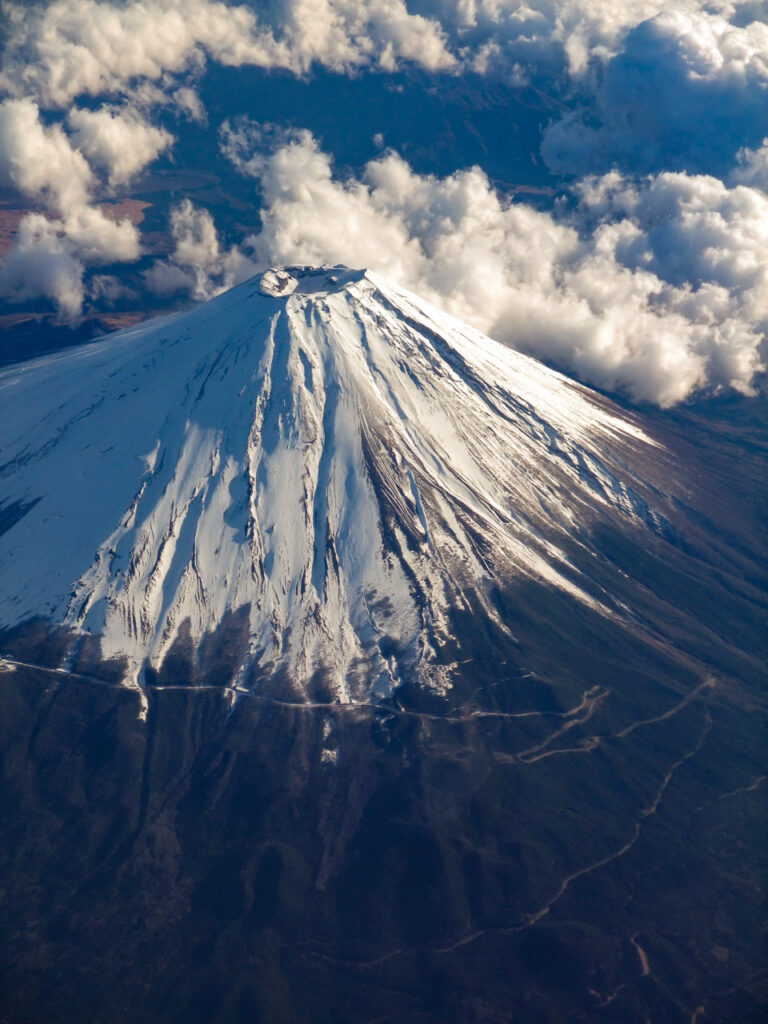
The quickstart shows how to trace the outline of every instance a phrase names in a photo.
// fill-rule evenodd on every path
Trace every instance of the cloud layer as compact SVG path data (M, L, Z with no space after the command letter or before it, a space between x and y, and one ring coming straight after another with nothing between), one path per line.
M263 195L262 230L246 242L258 265L293 263L340 263L376 269L499 339L560 365L603 388L624 390L634 398L670 406L704 387L749 389L762 364L761 346L768 323L768 270L763 259L768 241L768 196L743 185L730 189L714 178L666 173L635 184L616 173L584 182L576 211L555 216L500 197L478 167L440 179L416 174L397 154L388 153L367 165L362 179L335 180L330 160L308 133L297 133L268 156L245 161L232 128L225 135L225 147L238 153L241 168L258 174Z
M200 69L207 57L227 65L287 69L303 75L315 64L343 73L368 66L391 70L404 61L432 71L501 73L523 82L560 74L584 82L595 63L613 64L608 92L646 56L707 80L764 76L766 7L764 0L678 0L672 10L661 0L531 0L381 0L276 0L269 4L252 5L211 0L125 0L60 0L32 7L8 0L2 6L9 28L0 81L0 89L15 95L30 96L47 107L65 107L80 95L123 94L137 89L140 82L159 86L157 97L164 102L170 77Z
M185 200L171 210L170 255L134 276L156 294L208 298L266 264L335 262L374 267L488 332L608 389L621 389L635 399L670 405L704 388L749 390L763 366L768 298L765 257L768 238L768 0L679 0L671 8L659 0L286 0L258 4L217 0L56 0L30 5L0 0L5 27L0 84L0 182L21 191L35 211L25 217L0 269L0 294L17 301L45 295L65 319L79 316L85 300L107 303L126 291L111 265L138 261L143 251L136 226L108 218L99 202L127 185L177 141L156 117L189 119L178 137L208 130L198 88L206 62L282 69L304 76L319 66L341 74L384 73L415 65L434 83L469 72L545 90L554 119L542 125L541 156L563 184L560 200L547 212L497 193L480 167L440 177L417 173L393 151L340 178L310 133L234 119L220 128L221 151L239 173L258 180L262 227L238 246L223 244L210 212Z
M210 0L129 0L125 3L90 0L57 0L35 8L6 2L4 10L12 27L4 54L0 88L14 95L30 96L49 107L65 107L78 96L130 93L140 81L160 87L159 100L171 77L201 67L206 57L230 66L252 65L304 73L315 63L341 72L373 64L389 71L402 59L432 70L457 66L457 59L446 49L443 29L438 22L409 12L403 0L283 0L274 6L274 26L261 23L249 7Z
M762 20L734 26L726 17L703 10L685 11L677 6L631 28L623 38L621 50L602 66L576 109L551 126L545 134L542 149L546 162L559 173L583 174L616 166L642 173L656 171L662 167L723 173L730 167L738 149L746 143L756 144L768 130L768 23Z

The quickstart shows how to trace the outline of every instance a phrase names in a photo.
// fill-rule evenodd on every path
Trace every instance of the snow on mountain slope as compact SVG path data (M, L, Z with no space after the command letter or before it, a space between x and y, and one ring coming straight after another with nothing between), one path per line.
M127 679L140 682L147 665L157 667L180 637L194 645L237 610L248 616L248 650L241 661L269 672L287 670L300 685L321 673L340 700L388 692L406 677L440 689L450 684L450 669L435 655L449 629L449 608L479 606L502 627L489 592L494 583L518 578L542 580L605 615L623 616L619 603L576 568L564 551L564 539L589 551L591 523L607 517L656 534L666 529L642 470L655 445L632 418L601 397L534 361L501 346L372 274L336 268L291 268L257 277L191 312L121 332L100 342L12 368L0 376L4 426L0 507L8 529L0 538L0 625L7 627L38 615L100 637L104 656L127 655Z

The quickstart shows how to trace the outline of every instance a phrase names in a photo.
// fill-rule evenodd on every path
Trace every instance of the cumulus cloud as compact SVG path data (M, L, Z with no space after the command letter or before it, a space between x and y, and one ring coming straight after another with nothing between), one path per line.
M31 7L7 0L3 7L8 27L0 75L0 89L15 97L30 97L48 109L68 107L77 96L109 94L129 99L135 108L168 103L200 123L206 116L192 82L209 58L227 65L285 69L301 75L318 65L343 73L371 67L390 71L405 61L432 71L474 71L543 86L571 109L546 130L541 153L556 174L583 175L618 167L649 172L669 168L726 175L738 149L756 146L768 129L768 27L763 0L679 0L672 9L660 0L434 0L347 0L276 0L258 8L219 0L59 0ZM118 126L105 112L85 126L86 111L79 114L78 132L97 158L103 157ZM150 147L150 137L132 124L137 150ZM121 119L136 122L138 115L126 113Z
M9 28L0 87L16 95L31 95L47 106L65 106L78 96L125 93L141 82L168 86L168 77L200 69L207 57L231 66L251 65L287 69L303 75L315 64L344 72L368 66L391 70L403 61L432 70L499 72L521 81L563 71L576 79L584 76L593 61L606 61L620 53L623 39L631 29L662 14L670 7L661 0L507 0L375 0L279 0L259 5L259 15L249 5L218 0L155 0L151 5L139 0L59 0L33 7L6 0L3 9ZM759 23L763 0L710 0L705 11L738 32L748 23ZM681 16L696 18L704 10L700 0L678 0L674 11ZM727 59L741 60L741 42L736 36L726 41Z
M261 230L241 248L222 243L210 214L186 201L172 212L173 253L144 274L155 294L183 293L206 299L270 262L339 262L374 267L490 333L567 368L593 383L667 406L706 386L748 388L761 367L768 303L760 253L764 252L768 179L768 33L766 0L680 0L671 8L659 0L377 0L277 0L256 6L221 0L64 0L29 6L8 0L2 6L6 26L0 86L0 180L21 190L50 216L28 216L0 272L0 291L7 295L49 295L64 314L75 315L89 294L106 298L109 289L88 286L88 274L100 264L139 258L139 235L131 223L108 221L94 203L100 189L123 185L166 150L174 139L150 119L157 102L202 125L207 117L195 87L206 60L308 73L315 65L350 74L365 68L388 71L408 62L433 72L476 72L542 85L565 112L544 132L542 155L555 173L576 176L571 200L548 213L500 197L478 167L441 178L416 174L375 135L381 154L356 177L336 179L330 161L309 134L232 119L221 127L220 149L241 174L258 178L263 201ZM72 104L79 97L112 97L98 109Z
M314 62L339 71L367 65L377 65L386 70L393 70L400 61L412 62L430 70L448 69L457 66L456 58L446 50L444 31L437 20L410 13L403 0L283 0L277 7L277 20L281 40L290 53L292 70L307 71Z
M97 207L83 207L70 213L61 223L61 230L76 247L80 258L87 263L94 264L113 262L130 262L138 259L140 252L139 234L133 223L126 218L118 222L107 216Z
M91 169L82 155L74 148L59 125L45 126L41 123L39 107L29 99L10 99L0 103L0 181L61 212L85 204L93 181Z
M179 112L190 120L201 124L205 124L207 120L207 115L199 95L196 90L188 86L181 86L173 91L172 96L173 102L176 108Z
M448 33L454 47L460 50L466 66L482 72L504 72L523 82L545 73L564 71L574 77L582 76L592 60L609 58L618 52L623 35L631 28L665 9L661 0L575 0L428 0L423 0L419 7L439 20ZM696 0L679 0L679 6L695 10L699 5Z
M95 110L73 108L69 113L67 119L73 143L89 162L107 170L110 186L124 184L134 177L173 143L173 137L166 131L150 124L136 111L130 108L116 109L105 106Z
M242 176L258 178L267 170L275 152L293 142L301 142L307 138L307 133L303 130L267 122L263 123L253 121L246 116L240 116L232 121L228 119L223 122L219 130L219 147L221 152Z
M583 104L549 127L544 136L542 153L549 166L558 173L581 175L617 166L647 173L664 168L726 173L744 142L755 145L768 130L768 23L758 19L739 26L728 19L736 12L714 13L710 10L687 10L675 7L632 27L623 38L621 48L592 79Z
M255 264L235 246L226 249L222 248L212 216L207 210L195 207L189 200L185 200L171 212L171 231L176 245L171 259L158 261L144 274L147 287L156 294L163 295L184 292L197 299L208 299L244 280L255 272Z
M29 99L10 99L0 103L0 183L12 186L51 212L51 217L36 213L26 215L0 268L0 294L19 300L42 296L53 300L64 318L80 314L84 294L83 275L86 264L136 260L140 253L138 232L128 218L116 223L90 202L94 179L90 166L58 124L44 126L37 105Z
M244 46L253 46L254 15L248 9L205 0L158 0L150 5L143 2L114 3L91 0L56 0L31 9L26 5L7 3L4 8L10 28L4 54L0 86L13 94L35 96L47 107L66 107L76 96L123 92L133 79L160 82L166 72L179 73L202 63L206 51L225 63L237 63Z
M751 149L745 147L738 152L736 165L732 171L730 177L732 183L750 185L768 192L768 138L764 138L761 148Z
M76 248L61 230L61 225L51 221L41 214L33 214L22 219L13 248L0 266L0 294L19 301L43 295L54 301L64 319L73 317L80 313L84 295L83 284L84 266L77 257Z
M768 238L768 199L757 190L741 187L730 189L714 179L675 173L634 183L616 174L590 180L581 190L577 212L557 216L503 199L478 167L442 178L417 174L391 151L368 164L361 179L335 180L330 161L307 132L298 134L249 166L242 147L238 152L241 167L258 173L263 199L261 231L246 241L258 264L339 263L376 269L496 338L571 370L585 380L609 389L621 388L634 398L671 406L703 387L749 389L762 364L761 350L768 327L768 278L763 256ZM233 148L231 128L226 143Z
M280 67L304 74L314 62L341 72L374 64L390 70L400 61L410 61L431 70L453 67L457 62L445 47L444 32L437 21L409 12L403 0L284 0L273 7L274 25L261 24L250 7L211 0L156 0L151 4L136 0L120 3L107 0L58 0L35 8L9 1L3 6L9 28L0 77L0 88L14 95L32 96L48 107L65 107L80 95L125 94L141 81L168 87L168 77L201 68L207 56L229 66L253 65L267 68Z
M199 72L208 57L225 65L282 68L304 75L316 64L343 73L370 66L390 71L405 61L432 71L498 73L519 82L558 78L584 81L595 63L615 63L614 79L644 51L656 48L656 56L686 66L695 75L758 74L765 43L760 33L762 0L712 0L705 6L698 0L678 0L672 13L662 0L479 0L349 0L278 0L259 6L259 16L249 5L215 0L156 0L150 5L140 0L59 0L33 7L6 0L3 8L9 28L0 77L0 90L33 97L48 107L65 107L79 95L129 94L147 101L166 101L175 76Z
M631 30L668 12L671 5L663 0L581 0L419 0L412 8L437 20L446 33L452 51L460 55L464 67L482 72L502 73L522 82L559 74L581 82L595 66L609 61L623 51L625 39ZM696 17L704 11L735 27L741 27L765 19L768 7L763 0L712 0L705 4L698 0L676 0L673 11L682 16Z
M108 274L93 274L88 283L88 297L102 305L110 307L123 299L137 299L135 291L120 280L117 276Z
M21 221L12 245L0 266L0 294L15 301L22 301L41 296L53 300L62 321L80 316L85 292L83 277L87 266L139 259L140 251L139 235L133 224L127 219L117 222L105 216L99 208L85 206L72 211L64 219L54 219L40 213L27 214Z

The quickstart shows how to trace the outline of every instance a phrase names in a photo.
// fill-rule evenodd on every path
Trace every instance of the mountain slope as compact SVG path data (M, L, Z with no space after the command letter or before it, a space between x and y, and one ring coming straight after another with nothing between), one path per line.
M118 334L100 343L12 369L0 378L6 421L3 509L18 510L19 519L0 541L0 570L5 581L0 620L7 627L38 614L101 638L104 657L127 657L126 677L137 680L146 666L157 668L174 645L198 650L202 638L235 612L249 620L237 657L237 685L245 685L248 670L285 671L301 686L320 676L339 698L389 692L407 676L439 690L450 684L450 665L440 665L439 649L449 636L448 609L469 606L468 594L499 624L488 588L513 579L541 580L606 616L627 616L619 595L577 566L564 546L579 548L587 564L594 555L589 530L597 520L660 535L673 530L662 507L663 454L629 414L540 364L491 341L372 275L338 269L269 272L190 313Z
M630 413L364 273L294 269L268 273L187 314L8 370L0 379L4 435L0 503L0 1021L55 1023L336 1024L340 1021L661 1024L762 1020L766 788L766 409L759 401L711 403L702 411Z

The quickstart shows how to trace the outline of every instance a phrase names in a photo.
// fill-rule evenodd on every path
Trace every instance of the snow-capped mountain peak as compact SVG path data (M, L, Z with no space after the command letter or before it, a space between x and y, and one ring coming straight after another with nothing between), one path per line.
M144 324L87 346L10 369L0 377L6 425L3 508L14 520L0 540L0 624L8 626L39 615L100 639L104 657L125 657L127 679L139 681L175 651L194 659L226 623L235 686L252 686L257 678L285 671L298 687L319 679L341 701L387 692L408 678L439 689L450 686L452 665L441 653L453 609L479 607L503 629L491 592L501 581L539 579L604 615L622 614L616 599L572 563L573 544L588 550L591 524L606 517L655 533L665 528L641 469L656 446L631 417L584 387L474 331L371 273L328 267L273 269L184 314Z

